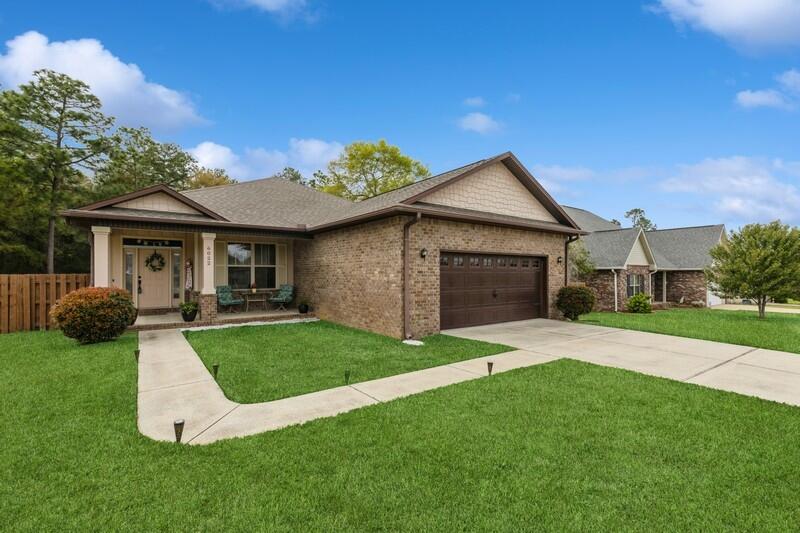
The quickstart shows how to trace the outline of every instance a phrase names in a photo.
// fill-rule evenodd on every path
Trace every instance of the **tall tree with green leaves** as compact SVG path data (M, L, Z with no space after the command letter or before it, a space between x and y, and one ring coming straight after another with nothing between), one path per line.
M736 231L731 232L726 241L714 247L710 252L713 262L706 272L707 277L716 293L727 296L733 296L755 300L758 306L759 317L764 319L766 304L770 299L780 299L800 296L800 230L785 225L778 221L767 224L749 224Z
M194 189L239 183L234 179L229 177L224 169L212 169L201 167L189 178L187 185L187 189Z
M162 143L155 140L147 128L120 127L111 139L108 158L95 175L96 188L98 196L107 197L122 194L158 184L163 184L178 190L189 188L191 179L199 170L197 163L193 156L174 143Z
M362 200L414 182L430 175L428 168L420 162L402 153L398 147L389 144L383 139L376 143L366 142L355 142L347 146L339 157L328 164L327 172L316 171L310 184L319 190L356 201Z
M282 171L276 174L276 178L277 177L296 183L301 183L301 184L305 182L303 175L296 169L292 167L285 167Z
M17 91L4 91L0 100L0 107L9 120L26 130L23 135L13 140L5 138L4 143L16 143L19 157L23 157L36 172L33 176L33 185L44 198L47 220L46 268L48 273L55 272L55 256L56 228L59 223L59 211L68 205L86 186L86 177L80 170L95 171L108 147L108 131L114 120L102 113L100 100L90 92L88 85L63 74L46 69L35 71L33 80L20 86Z
M579 240L569 243L568 256L568 279L579 281L585 279L595 271L596 267L583 241Z
M639 208L633 208L625 213L625 217L632 221L631 222L633 227L640 227L645 231L649 231L657 229L657 227L650 219L646 217L644 209Z

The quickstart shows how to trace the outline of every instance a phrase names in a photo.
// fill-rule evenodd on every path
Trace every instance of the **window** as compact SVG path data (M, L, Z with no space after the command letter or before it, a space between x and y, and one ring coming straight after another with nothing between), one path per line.
M644 276L639 274L627 274L627 296L630 297L644 292Z
M453 265L457 267L460 267L464 265L464 260L462 256L454 256L453 261Z
M521 267L524 268L528 268L530 265L530 260L528 259L522 259L521 262Z
M492 265L492 258L486 257L484 258L483 259L483 266L485 267L489 267L489 269Z
M172 297L174 301L173 304L176 304L180 302L181 294L181 279L182 259L181 250L172 250Z
M125 250L125 260L124 283L124 287L129 293L133 295L133 287L134 265L134 251Z
M500 267L505 267L506 265L506 258L504 257L499 257L501 258L497 258L497 266Z
M516 257L513 257L509 258L509 266L515 268L516 268L518 264L518 260Z
M446 266L449 264L449 260L448 256L444 255L441 255L440 258L440 265L442 266Z
M272 244L248 243L228 243L227 252L228 284L234 289L248 289L254 282L257 288L276 288L276 246Z
M470 259L470 267L480 267L480 259L479 257L471 256Z

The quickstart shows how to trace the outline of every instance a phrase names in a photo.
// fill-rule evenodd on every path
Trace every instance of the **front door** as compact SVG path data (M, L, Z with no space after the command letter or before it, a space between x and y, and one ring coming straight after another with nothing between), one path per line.
M171 308L170 279L170 249L159 249L139 248L138 253L138 308L142 309L153 308ZM163 267L158 259L154 254L159 254L163 260ZM150 265L146 264L150 258Z

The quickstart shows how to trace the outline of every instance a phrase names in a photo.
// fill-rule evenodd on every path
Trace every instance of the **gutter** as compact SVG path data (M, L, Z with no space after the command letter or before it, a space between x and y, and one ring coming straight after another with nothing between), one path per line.
M614 313L618 312L618 275L617 270L613 269L611 269L612 272L614 276Z
M411 226L415 225L422 219L422 212L416 212L416 217L406 222L403 227L403 318L404 328L403 335L404 339L409 339L413 338L413 333L411 327L411 298L410 275L411 264L410 249L410 234Z
M567 238L565 242L564 253L564 266L565 270L564 275L564 285L567 286L569 282L569 254L568 247L570 243L577 241L579 237L576 234Z

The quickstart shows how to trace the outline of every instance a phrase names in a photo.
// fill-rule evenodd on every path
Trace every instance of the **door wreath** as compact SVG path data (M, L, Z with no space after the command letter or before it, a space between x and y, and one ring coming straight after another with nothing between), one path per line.
M154 272L162 271L165 266L165 259L161 254L157 252L153 252L150 256L145 259L145 266Z

